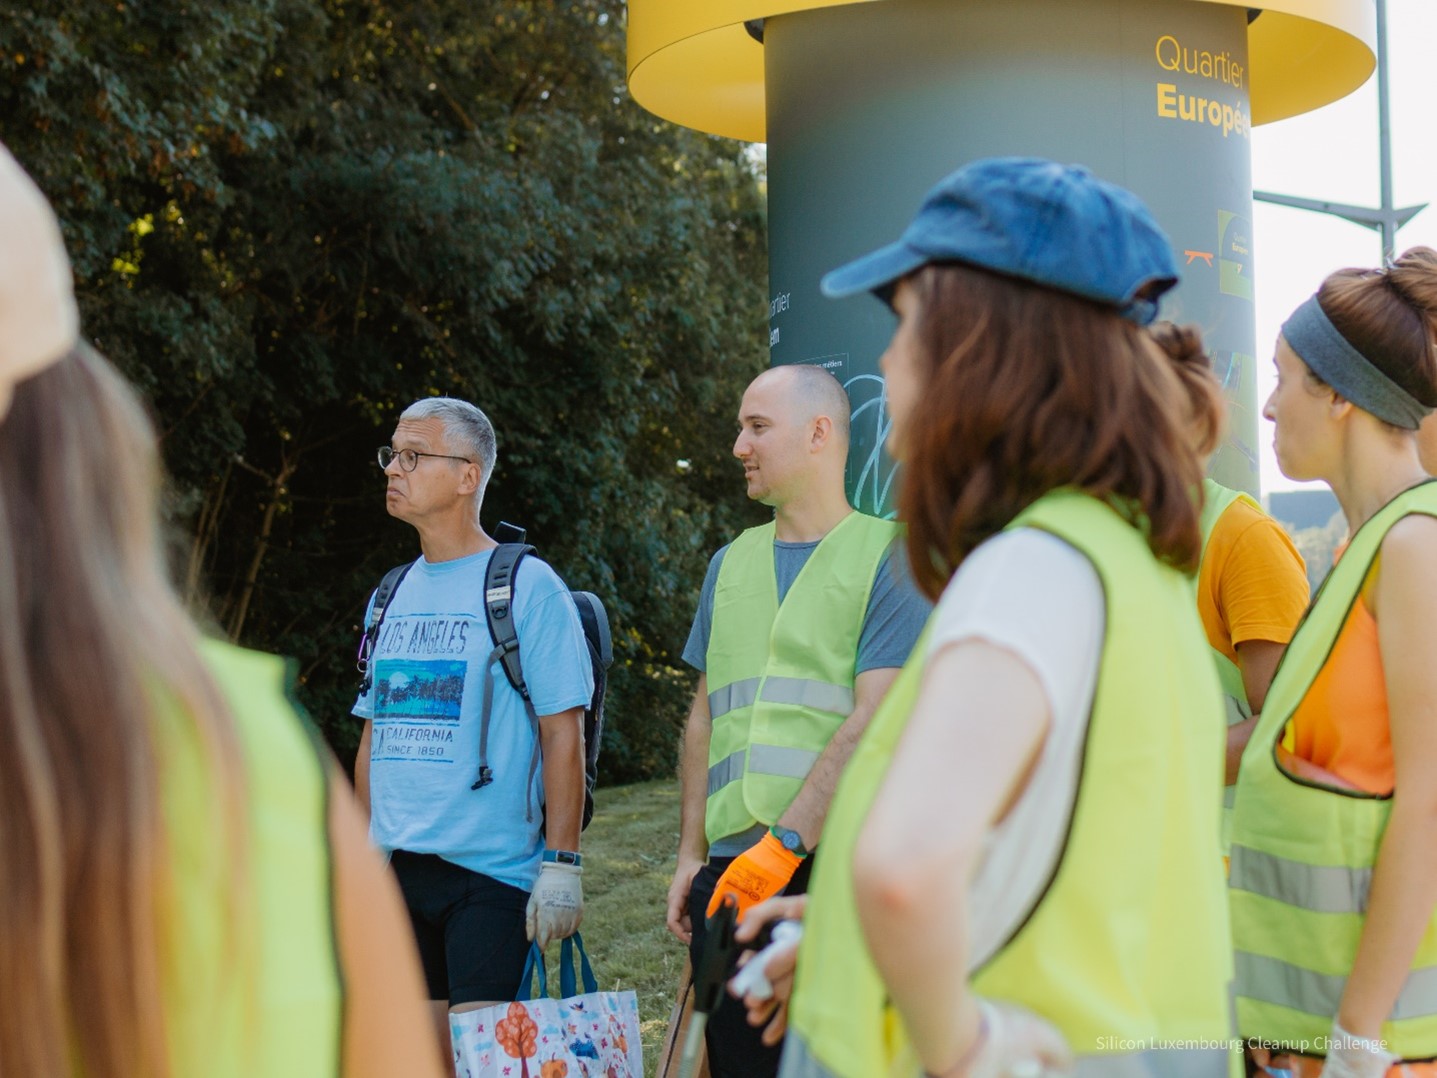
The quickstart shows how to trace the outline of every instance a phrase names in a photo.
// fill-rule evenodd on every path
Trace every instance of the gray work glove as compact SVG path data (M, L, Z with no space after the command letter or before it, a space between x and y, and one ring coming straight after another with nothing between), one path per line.
M582 866L550 862L545 862L529 899L526 912L526 930L528 938L543 949L550 940L568 938L578 930L583 914Z

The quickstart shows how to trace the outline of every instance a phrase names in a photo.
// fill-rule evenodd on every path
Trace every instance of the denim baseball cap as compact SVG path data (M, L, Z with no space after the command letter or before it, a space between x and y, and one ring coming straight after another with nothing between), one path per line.
M1028 281L1113 306L1127 319L1144 326L1156 316L1158 295L1176 285L1179 276L1169 240L1141 200L1127 190L1100 179L1085 168L1034 158L1004 157L975 161L950 174L928 193L914 219L898 240L828 273L821 281L822 292L833 299L869 290L888 303L898 279L930 262L959 262Z

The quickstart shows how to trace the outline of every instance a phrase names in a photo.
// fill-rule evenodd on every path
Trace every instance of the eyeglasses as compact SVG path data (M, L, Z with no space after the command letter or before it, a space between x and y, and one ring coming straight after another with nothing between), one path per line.
M386 469L394 460L398 460L401 470L407 473L415 470L421 458L430 457L434 458L458 460L468 463L474 463L469 458L451 455L428 453L406 448L397 451L388 446L381 446L377 452L378 462L382 469Z

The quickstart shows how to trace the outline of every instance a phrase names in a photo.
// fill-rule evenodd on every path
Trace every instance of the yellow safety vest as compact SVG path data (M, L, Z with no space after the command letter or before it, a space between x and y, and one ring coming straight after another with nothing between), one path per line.
M1216 856L1192 856L1192 850L1217 851L1219 815L1212 811L1224 756L1220 694L1186 576L1154 559L1139 531L1109 506L1079 492L1057 491L1040 498L1010 525L1048 530L1090 558L1105 589L1105 637L1076 800L1065 847L1051 880L1013 934L972 978L975 993L1023 1006L1053 1023L1071 1044L1083 1078L1226 1077L1232 1061L1227 990L1231 967L1221 864ZM911 1078L920 1069L865 944L853 896L852 859L855 843L916 701L926 657L921 643L881 706L840 780L814 866L782 1078ZM935 923L952 912L934 909Z
M206 640L200 651L232 713L243 751L244 863L229 864L208 769L193 727L176 708L158 716L158 742L164 767L163 807L172 885L167 891L166 1021L174 1074L236 1078L318 1078L339 1073L343 996L333 914L329 836L327 754L289 697L285 663L273 657Z
M1279 665L1254 734L1244 753L1238 779L1229 880L1235 951L1238 1029L1241 1034L1317 1054L1329 1033L1357 950L1365 919L1370 881L1391 808L1391 797L1334 789L1288 775L1277 765L1275 751L1291 718L1321 670L1358 597L1387 532L1399 519L1412 514L1437 515L1437 481L1430 481L1398 495L1358 530L1343 556L1326 579ZM1437 915L1435 911L1412 959L1409 975L1380 1034L1397 1056L1411 1061L1437 1056Z
M854 707L855 666L861 630L877 570L898 532L897 524L852 511L822 539L779 604L774 563L774 524L748 529L731 544L723 560L715 587L713 621L706 662L711 729L705 827L709 842L747 830L758 822L773 825L797 794L813 763Z
M1228 727L1236 725L1250 718L1251 714L1240 667L1218 648L1209 648L1218 672L1224 696ZM1213 530L1223 513L1236 501L1244 501L1261 511L1260 505L1246 493L1225 487L1208 478L1204 480L1204 503L1200 521L1203 557L1206 557L1208 544ZM1222 854L1227 855L1230 843L1231 819L1235 795L1235 785L1224 785L1221 842Z

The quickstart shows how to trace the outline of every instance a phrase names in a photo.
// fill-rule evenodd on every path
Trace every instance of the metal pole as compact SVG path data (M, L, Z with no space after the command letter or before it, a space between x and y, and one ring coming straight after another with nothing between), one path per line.
M1376 0L1377 38L1377 58L1381 208L1382 212L1381 235L1384 265L1389 263L1395 256L1397 222L1395 218L1392 183L1391 138L1389 111L1389 95L1386 0Z
M1293 207L1336 216L1380 232L1383 262L1388 265L1395 256L1396 232L1425 207L1426 202L1398 209L1394 206L1392 184L1391 135L1388 69L1386 0L1375 0L1376 15L1379 142L1380 206L1372 208L1286 196L1262 191L1254 191L1254 200Z

